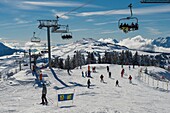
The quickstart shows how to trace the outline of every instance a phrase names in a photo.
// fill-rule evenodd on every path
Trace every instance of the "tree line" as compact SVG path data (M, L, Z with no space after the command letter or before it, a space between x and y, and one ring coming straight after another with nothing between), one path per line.
M116 64L123 65L127 65L150 66L157 66L161 67L165 63L167 59L161 59L164 57L160 55L152 56L154 55L139 55L137 50L134 54L131 51L127 50L123 50L120 52L115 51L109 52L105 51L104 53L94 52L86 52L82 54L81 51L75 51L73 56L71 57L68 55L66 59L64 59L59 57L55 57L57 58L53 59L52 63L51 63L53 67L64 69L73 69L77 67L80 67L80 69L82 65L93 64Z

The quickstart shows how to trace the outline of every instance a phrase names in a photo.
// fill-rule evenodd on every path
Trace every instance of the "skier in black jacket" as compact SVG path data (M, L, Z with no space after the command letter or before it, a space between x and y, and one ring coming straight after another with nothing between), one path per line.
M47 89L45 84L43 83L42 87L43 85L42 94L41 100L42 98L42 103L39 104L41 104L45 105L43 104L47 105L48 103L46 96L47 92ZM44 103L44 101L45 101L45 102Z
M87 82L87 87L90 88L90 85L91 83L89 78Z

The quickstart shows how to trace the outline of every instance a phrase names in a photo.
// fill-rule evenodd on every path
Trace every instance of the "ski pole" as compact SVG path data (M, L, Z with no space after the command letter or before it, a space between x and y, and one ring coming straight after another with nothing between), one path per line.
M54 104L53 100L47 96L47 97L52 104Z

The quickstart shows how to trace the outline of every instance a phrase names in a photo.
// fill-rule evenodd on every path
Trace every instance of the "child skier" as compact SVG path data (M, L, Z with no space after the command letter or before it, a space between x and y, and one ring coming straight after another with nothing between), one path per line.
M116 80L116 85L114 85L119 87L119 82L120 81Z
M129 83L132 83L132 76L130 74L129 79Z
M90 88L90 85L91 83L89 78L87 82L87 87Z
M105 77L102 75L100 76L101 82L104 82L103 78Z

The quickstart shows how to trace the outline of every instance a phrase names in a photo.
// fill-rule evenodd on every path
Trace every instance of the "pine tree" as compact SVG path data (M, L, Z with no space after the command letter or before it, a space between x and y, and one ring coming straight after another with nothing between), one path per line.
M87 52L88 56L87 54L86 64L91 64L91 56L90 52Z
M133 65L139 65L139 56L137 50L133 57Z
M101 64L102 63L101 58L101 56L98 52L98 63Z
M64 68L63 59L60 58L59 60L58 67L62 69Z
M65 69L71 70L69 69L71 68L70 61L70 56L68 55L66 60L65 61Z
M91 64L96 64L96 59L94 55L94 52L92 52L91 55Z

